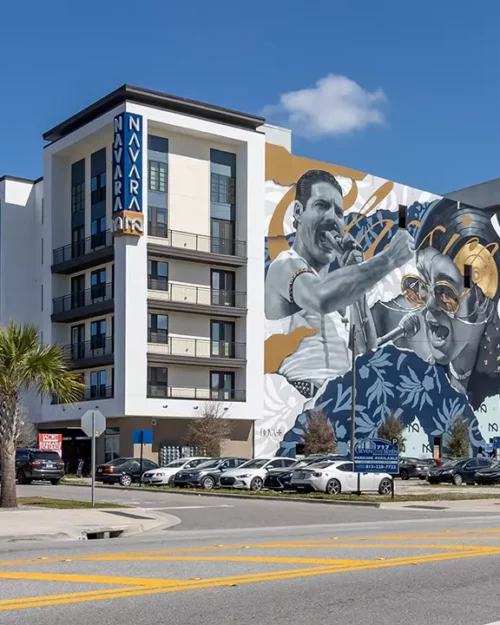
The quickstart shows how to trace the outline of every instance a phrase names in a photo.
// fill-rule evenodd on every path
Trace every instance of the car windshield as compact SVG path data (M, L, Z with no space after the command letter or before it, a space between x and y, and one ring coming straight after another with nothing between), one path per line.
M256 460L251 460L241 465L240 465L239 469L245 468L252 469L261 468L266 464L268 463L270 459L254 459Z
M333 462L331 461L324 461L322 462L314 463L314 468L325 468L331 466Z
M215 460L209 460L201 463L197 465L196 469L214 468L218 466L222 461L221 459L217 459Z
M460 459L448 460L440 466L442 467L440 468L448 468L454 466L455 466L466 461L465 459L461 458Z
M169 463L164 467L162 468L167 468L180 467L187 463L187 459L185 458L183 459L179 459L172 461Z
M130 460L127 458L120 458L108 462L103 466L111 466L116 467L124 464L128 462Z

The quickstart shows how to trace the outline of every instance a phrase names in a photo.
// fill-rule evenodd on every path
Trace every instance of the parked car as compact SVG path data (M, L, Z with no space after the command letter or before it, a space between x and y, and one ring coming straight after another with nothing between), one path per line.
M420 459L409 457L400 457L400 466L399 477L403 480L407 480L414 478L426 479L426 476L429 469L436 465L434 459Z
M475 475L475 480L477 484L481 485L485 485L500 484L500 462L496 461L489 467L483 468L478 470Z
M293 464L286 468L273 468L268 471L264 481L264 487L268 489L278 491L291 490L291 482L293 471L299 468L326 461L343 460L347 460L347 458L339 456L315 454L296 461Z
M292 477L291 485L294 490L301 491L311 491L324 492L334 495L344 492L358 492L358 473L353 471L353 463L344 461L328 461L295 470ZM377 491L383 495L390 494L392 489L392 476L386 473L360 473L360 492Z
M454 484L458 486L465 483L474 484L476 479L476 473L482 469L488 468L493 464L494 460L487 458L462 458L448 461L442 465L429 470L427 479L430 484L437 484L443 482Z
M271 458L259 458L251 460L241 465L239 468L226 471L220 478L220 487L226 487L248 489L255 491L261 491L264 485L264 481L268 471L275 468L287 468L296 462L293 458L288 458L275 457Z
M173 485L173 479L177 472L184 469L192 469L196 467L201 463L211 459L208 457L188 457L176 459L170 462L165 467L161 467L147 471L142 476L142 482L147 485Z
M98 465L96 471L96 480L103 483L114 484L118 483L124 486L128 486L135 482L140 482L142 474L146 470L157 469L158 465L154 462L147 459L143 459L141 469L141 460L137 458L118 458L107 463Z
M201 487L205 489L210 490L219 485L219 481L222 475L229 470L234 469L244 464L248 459L229 457L222 457L206 461L198 465L194 470L188 469L177 472L173 480L173 485L180 487Z
M34 481L50 481L52 485L57 485L65 475L64 464L57 452L26 448L20 448L16 450L16 477L19 484L28 484Z

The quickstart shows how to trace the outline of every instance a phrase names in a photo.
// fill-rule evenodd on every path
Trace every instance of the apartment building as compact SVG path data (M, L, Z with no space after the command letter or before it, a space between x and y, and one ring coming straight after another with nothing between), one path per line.
M396 414L405 427L406 453L413 456L444 455L449 428L460 415L469 422L471 453L493 453L494 445L500 450L500 222L500 178L442 196L342 166L293 155L289 130L268 125L263 118L125 85L45 133L43 178L36 180L8 177L0 178L0 324L12 319L39 325L44 342L64 344L72 367L86 384L81 402L66 406L54 398L25 397L28 410L43 431L63 433L63 453L71 471L89 452L89 441L78 426L87 409L99 409L107 418L108 429L98 442L98 461L138 454L141 439L146 457L163 459L193 451L188 427L212 401L232 428L224 452L241 456L301 453L310 410L321 410L334 429L338 453L347 453L350 442L352 363L350 332L357 328L357 374L356 437L374 436L387 414ZM367 264L380 254L390 259L384 273L358 272L359 252ZM343 246L346 233L356 241L358 259L350 258ZM356 292L355 302L342 303L343 292ZM302 284L298 304L294 285ZM318 309L317 293L326 298ZM411 244L403 251L405 237Z
M224 449L227 454L253 455L254 423L262 412L264 259L262 232L264 189L265 132L262 118L145 90L124 86L45 133L43 181L2 178L1 288L0 316L3 323L11 318L39 324L44 342L65 344L72 368L81 375L85 388L81 403L66 406L54 398L28 400L33 417L43 430L62 432L74 458L87 453L85 438L79 427L81 416L90 408L98 408L107 418L108 431L99 441L99 460L137 453L137 432L142 431L146 455L156 457L161 446L189 446L188 424L212 401L231 423L231 438ZM23 246L8 233L23 231ZM23 272L15 275L7 267L14 266Z

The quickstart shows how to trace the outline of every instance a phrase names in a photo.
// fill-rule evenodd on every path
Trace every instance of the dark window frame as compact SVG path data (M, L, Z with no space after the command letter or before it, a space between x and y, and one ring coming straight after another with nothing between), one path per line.
M150 191L162 193L167 193L168 187L168 163L152 159L148 159L148 190Z

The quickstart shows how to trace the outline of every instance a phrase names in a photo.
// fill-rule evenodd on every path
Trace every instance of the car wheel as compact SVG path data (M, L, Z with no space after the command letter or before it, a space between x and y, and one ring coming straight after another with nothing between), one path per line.
M403 480L409 480L409 473L407 469L402 469L400 472L400 478Z
M119 479L119 483L123 486L130 486L132 483L132 477L128 474L122 474Z
M49 481L52 483L50 484L55 485L59 485L61 480L59 479L53 479Z
M212 476L208 476L203 479L202 483L202 487L207 490L212 490L215 486L215 481Z
M463 483L463 476L459 473L455 473L457 474L453 475L453 483L458 486L461 486Z
M261 491L263 487L263 481L260 477L256 477L251 481L250 488L253 491Z
M384 478L380 483L379 486L378 491L380 495L386 495L391 494L392 490L392 480L388 478Z
M25 474L23 470L18 470L17 474L17 478L18 484L25 484L27 483Z
M336 479L332 479L327 483L325 491L328 494L332 495L336 495L341 493L341 483Z

